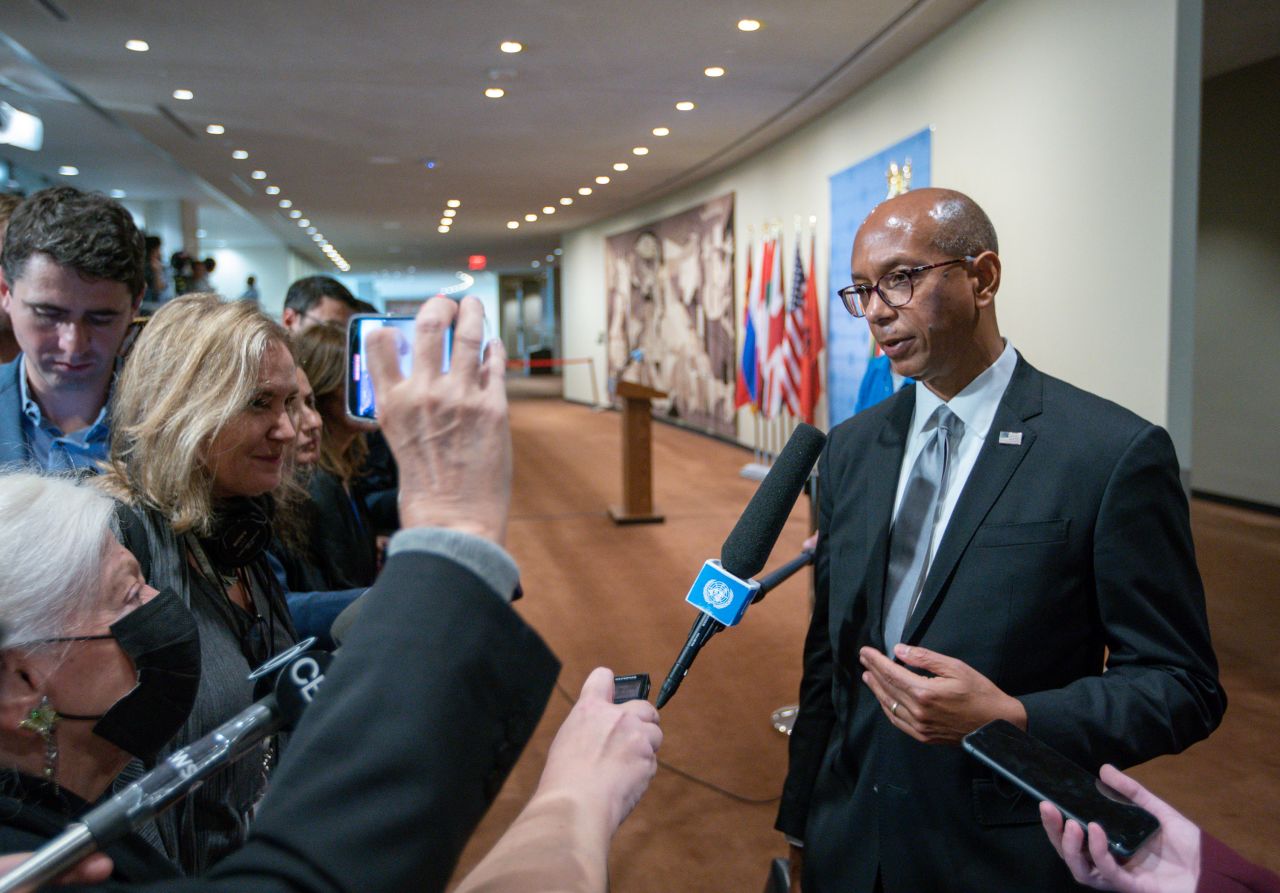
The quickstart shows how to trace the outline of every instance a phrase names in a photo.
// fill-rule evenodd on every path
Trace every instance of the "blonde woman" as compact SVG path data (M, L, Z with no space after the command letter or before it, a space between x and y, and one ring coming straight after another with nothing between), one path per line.
M295 337L294 348L298 363L309 380L315 396L315 404L323 420L319 460L309 480L311 503L307 542L312 560L323 576L328 590L343 590L371 585L377 573L376 537L364 503L351 487L368 453L364 435L370 427L347 418L345 411L346 346L343 332L335 327L320 324Z
M286 457L294 442L298 389L295 367L285 331L250 302L223 302L213 295L189 295L168 303L155 314L137 341L116 386L109 460L100 484L124 505L126 539L153 585L174 590L186 600L200 628L202 674L195 706L175 748L198 738L252 703L254 692L247 673L293 643L296 636L280 587L269 569L264 551L271 538L272 493L281 483ZM246 756L160 820L159 831L166 852L189 874L197 874L244 842L250 812L262 794L274 759L274 746L268 745L261 754Z

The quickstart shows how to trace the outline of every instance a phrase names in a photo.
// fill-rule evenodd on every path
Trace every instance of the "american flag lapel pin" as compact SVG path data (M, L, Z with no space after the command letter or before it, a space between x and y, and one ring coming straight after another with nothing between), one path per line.
M1001 445L1021 445L1022 441L1022 432L1000 431L997 442Z

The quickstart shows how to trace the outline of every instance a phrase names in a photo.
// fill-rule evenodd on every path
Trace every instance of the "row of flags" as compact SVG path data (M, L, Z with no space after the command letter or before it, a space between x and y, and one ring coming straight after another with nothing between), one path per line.
M824 344L818 305L815 271L815 239L811 232L807 273L802 256L800 239L797 233L789 297L783 289L783 252L780 232L764 238L757 268L754 244L749 242L746 293L743 321L744 337L737 378L735 409L750 405L767 419L780 415L784 407L791 416L813 425L815 408L821 392L818 358Z

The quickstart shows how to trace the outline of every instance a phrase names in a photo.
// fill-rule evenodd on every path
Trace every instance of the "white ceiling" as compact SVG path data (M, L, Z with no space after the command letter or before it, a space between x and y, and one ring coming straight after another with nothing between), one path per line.
M275 235L318 264L328 261L262 189L275 183L360 272L390 268L460 267L470 253L488 254L493 268L523 268L558 245L560 233L676 190L769 145L840 101L963 15L978 0L649 0L626 3L615 0L363 0L148 2L139 0L7 0L0 28L0 97L45 119L46 143L40 154L5 149L4 155L57 181L57 166L73 163L83 171L75 181L89 189L125 189L130 199L186 198L198 203L208 239L246 245ZM1280 5L1269 0L1208 0L1205 70L1214 74L1280 52ZM436 225L449 197L463 202L451 233L440 235ZM750 35L735 28L739 17L759 18L765 27ZM497 46L508 37L524 42L524 52L507 56ZM151 51L133 54L123 47L131 37L148 40ZM508 91L502 100L483 97L491 84ZM176 87L195 91L192 102L173 99ZM722 79L703 76L709 64L728 70ZM681 98L698 103L695 112L675 111ZM225 125L225 136L205 134L209 122ZM672 128L665 138L650 135L659 124ZM253 169L267 170L267 181L250 180ZM240 147L251 153L243 162L230 157ZM647 146L651 154L634 157L633 146Z

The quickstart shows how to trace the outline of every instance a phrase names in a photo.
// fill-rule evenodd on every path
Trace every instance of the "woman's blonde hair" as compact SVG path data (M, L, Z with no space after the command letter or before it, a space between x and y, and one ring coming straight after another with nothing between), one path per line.
M295 356L310 382L323 422L319 466L347 482L351 481L362 467L367 456L367 445L364 437L358 435L343 449L338 449L336 428L345 421L340 415L344 411L347 358L346 336L342 331L330 325L315 325L295 337L293 343Z
M278 343L290 348L287 332L249 301L224 301L214 294L193 294L168 302L153 316L137 340L117 382L112 402L110 454L102 485L118 499L157 510L167 518L177 534L192 530L201 536L210 533L212 516L212 473L205 463L205 452L217 433L251 402L258 386L261 364L270 345Z

